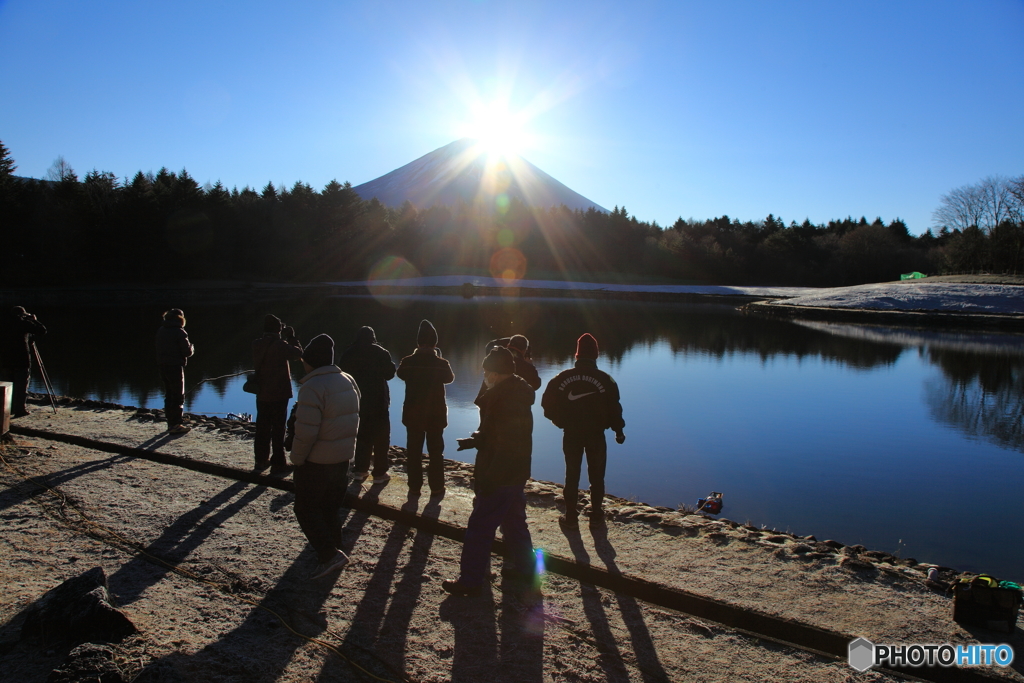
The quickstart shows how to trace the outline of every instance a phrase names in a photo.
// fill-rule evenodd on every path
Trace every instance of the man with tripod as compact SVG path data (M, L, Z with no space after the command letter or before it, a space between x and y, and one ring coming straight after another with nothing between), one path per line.
M0 356L3 367L3 376L13 382L11 417L15 418L27 415L28 411L25 401L30 377L34 338L45 336L47 330L37 319L35 315L28 313L22 306L14 306L11 311L3 327Z

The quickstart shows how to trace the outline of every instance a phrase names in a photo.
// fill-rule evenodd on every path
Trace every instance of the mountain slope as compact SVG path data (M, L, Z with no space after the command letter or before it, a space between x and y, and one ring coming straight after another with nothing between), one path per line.
M385 205L396 207L407 201L419 208L428 208L436 204L453 206L460 202L491 209L500 208L513 198L518 198L526 205L539 208L555 207L563 204L572 209L587 210L591 208L607 213L607 210L569 188L532 164L518 157L491 158L473 139L465 138L446 145L378 178L352 188L365 200L375 197Z

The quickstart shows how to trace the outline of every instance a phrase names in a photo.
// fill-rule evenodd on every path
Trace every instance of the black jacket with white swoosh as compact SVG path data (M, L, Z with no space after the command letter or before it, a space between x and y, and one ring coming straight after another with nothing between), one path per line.
M597 369L597 361L588 359L577 359L574 368L561 372L549 382L542 397L542 406L545 416L559 428L575 430L597 430L612 429L616 431L623 429L625 425L622 415L618 386L609 374Z

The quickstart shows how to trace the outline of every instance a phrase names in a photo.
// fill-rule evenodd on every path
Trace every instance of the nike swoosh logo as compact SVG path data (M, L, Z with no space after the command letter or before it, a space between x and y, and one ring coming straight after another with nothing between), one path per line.
M568 396L568 400L573 401L586 396L597 393L596 391L592 392L582 393L584 394L574 394L571 390Z

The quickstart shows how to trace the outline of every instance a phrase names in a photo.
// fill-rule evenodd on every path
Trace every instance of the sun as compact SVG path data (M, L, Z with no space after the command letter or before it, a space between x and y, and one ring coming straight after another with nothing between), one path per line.
M501 156L513 157L519 156L528 144L528 136L526 129L527 117L522 114L511 111L505 102L496 101L491 103L476 105L470 113L470 121L464 126L464 136L476 139L484 152L494 157Z

